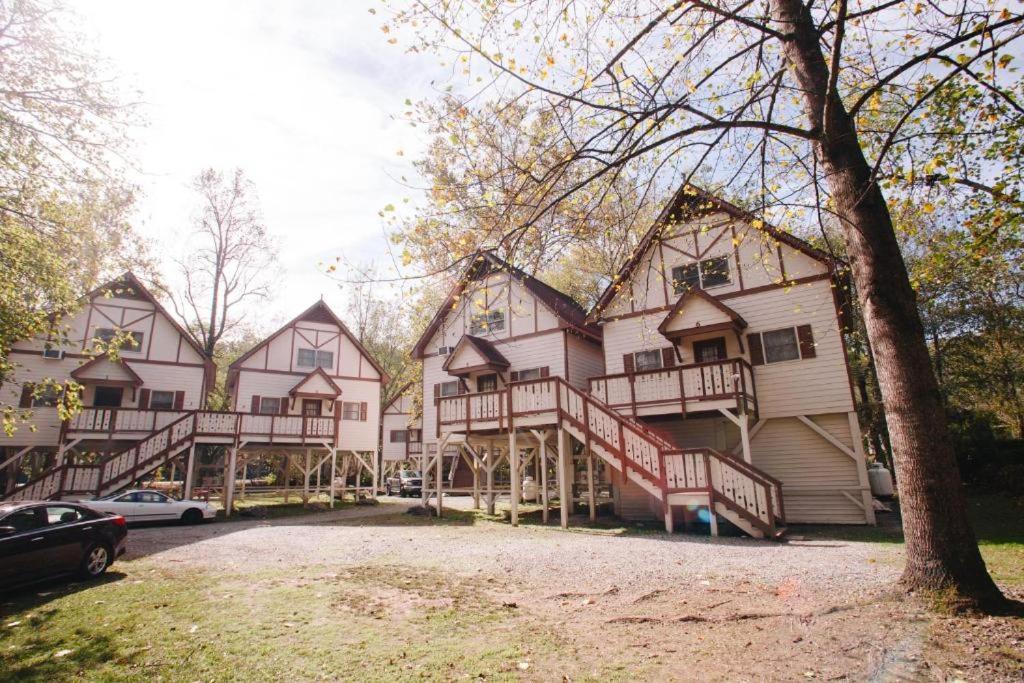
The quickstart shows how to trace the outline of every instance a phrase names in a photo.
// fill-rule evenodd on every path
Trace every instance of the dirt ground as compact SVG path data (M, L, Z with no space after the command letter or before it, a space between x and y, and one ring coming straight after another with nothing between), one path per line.
M661 533L616 533L507 525L463 516L440 522L403 515L407 502L386 498L384 504L286 520L132 529L126 563L156 564L184 572L189 570L241 572L284 568L299 576L322 574L325 567L358 582L345 607L387 621L471 596L559 636L558 646L528 653L512 673L525 680L574 680L607 676L609 662L626 678L637 680L1020 680L1024 675L1024 621L1013 618L948 618L935 615L923 605L891 591L902 562L900 545L815 539L782 543ZM466 507L469 501L454 499L455 507Z

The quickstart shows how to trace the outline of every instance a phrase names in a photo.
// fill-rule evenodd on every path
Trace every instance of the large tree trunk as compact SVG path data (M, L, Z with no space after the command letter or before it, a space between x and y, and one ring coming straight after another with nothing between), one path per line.
M907 562L901 582L909 589L949 589L978 606L1002 603L1003 597L987 572L966 514L965 500L936 380L932 371L920 315L884 197L863 154L854 122L834 92L827 107L828 70L809 9L799 0L772 0L772 11L780 31L790 35L784 50L803 93L805 112L812 126L822 132L816 148L840 220L872 350L889 428L903 514Z

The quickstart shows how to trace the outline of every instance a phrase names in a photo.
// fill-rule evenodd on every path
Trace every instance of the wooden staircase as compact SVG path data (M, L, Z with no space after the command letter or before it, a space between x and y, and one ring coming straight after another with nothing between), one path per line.
M189 411L171 423L147 436L123 451L109 455L95 464L85 465L66 463L59 463L1 499L10 500L35 500L58 499L70 496L103 496L128 486L139 478L170 461L174 457L192 445L196 435L197 411Z

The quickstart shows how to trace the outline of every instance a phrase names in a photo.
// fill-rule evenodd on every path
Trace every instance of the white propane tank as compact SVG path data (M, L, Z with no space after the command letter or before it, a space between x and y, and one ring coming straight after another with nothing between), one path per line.
M893 481L892 476L888 469L880 462L873 462L868 469L868 476L871 492L875 497L884 498L892 497L894 493Z
M539 488L536 482L532 476L525 476L523 480L522 488L524 501L536 501L539 493Z

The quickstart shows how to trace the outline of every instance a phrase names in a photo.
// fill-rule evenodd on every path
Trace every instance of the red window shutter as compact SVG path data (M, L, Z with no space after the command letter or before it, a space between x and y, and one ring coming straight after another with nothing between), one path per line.
M663 367L670 368L675 366L675 352L673 347L667 347L662 349L662 355Z
M797 327L797 333L801 358L806 359L816 357L816 351L813 334L812 325L801 325Z
M182 410L184 406L185 391L174 391L173 410Z
M519 371L511 371L510 373L510 377L509 381L512 382L518 382L519 380Z
M138 408L141 410L146 410L149 408L150 398L150 390L145 388L139 389L139 395Z
M540 377L543 378L548 378L550 375L550 370L549 366L544 366L540 368Z
M755 366L764 365L765 362L764 357L761 336L757 333L747 335L747 341L750 354L751 364Z
M440 398L441 394L441 388L440 384L434 384L433 387L434 398L436 399Z
M260 410L260 396L256 395L253 395L251 401L251 414L258 414Z
M20 408L30 408L32 405L32 395L34 387L29 383L25 383L22 387L19 405Z
M280 398L280 403L279 410L280 414L288 414L289 410L290 400L291 399L287 396Z
M623 355L623 367L625 373L634 373L635 371L634 355L632 353L628 353Z
M466 385L465 381L460 379L457 385L457 393L460 395L468 393L468 388Z
M367 421L368 417L368 402L360 402L360 421Z

